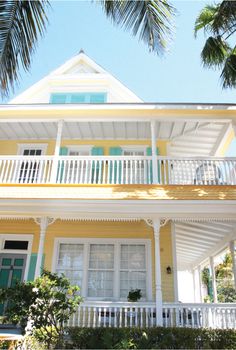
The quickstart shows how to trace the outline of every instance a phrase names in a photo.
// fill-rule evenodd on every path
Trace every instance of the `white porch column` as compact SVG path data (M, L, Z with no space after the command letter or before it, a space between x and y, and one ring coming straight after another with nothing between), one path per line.
M172 247L172 254L173 264L172 271L173 269L174 287L174 301L177 302L178 302L179 299L178 294L178 274L177 263L176 246L176 236L175 229L175 225L172 221L171 225L171 229Z
M58 127L57 132L55 148L54 152L54 156L59 156L60 148L61 144L62 134L64 122L64 120L60 120L58 123Z
M151 133L152 157L152 166L153 178L153 182L154 184L158 184L158 169L157 164L156 147L156 123L155 121L151 121Z
M160 219L154 219L153 222L154 237L155 243L155 283L156 289L155 287L156 297L156 325L158 326L162 326L163 324L163 319L162 314L163 310L162 299L162 295L161 274L161 270L160 249Z
M235 248L235 241L233 240L231 241L230 242L230 251L232 259L232 270L234 278L234 286L236 290L236 263Z
M198 300L197 295L196 277L196 269L193 269L192 272L193 283L194 299L195 304Z
M63 126L64 124L64 120L60 120L58 123L57 133L55 146L53 163L52 167L51 176L51 183L55 183L56 182L58 166L58 155L59 157L61 143Z
M44 246L46 230L48 226L48 218L46 217L42 217L44 218L37 219L36 224L37 222L40 226L40 234L38 251L36 264L35 273L35 278L39 277L41 273L41 267L43 255L44 250Z
M199 294L200 302L202 302L202 284L201 271L201 267L199 264L198 269L198 280L199 290Z
M217 293L216 278L215 273L214 258L212 255L210 258L210 267L212 279L213 296L214 303L217 303L218 300L217 295Z

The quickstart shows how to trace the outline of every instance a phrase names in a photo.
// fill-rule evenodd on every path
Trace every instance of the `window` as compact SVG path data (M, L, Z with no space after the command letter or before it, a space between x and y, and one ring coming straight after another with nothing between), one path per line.
M120 296L125 298L128 294L130 289L137 289L135 288L141 289L143 298L146 298L146 268L145 249L145 245L139 245L121 244L120 268Z
M114 245L108 244L110 245L102 244L91 244L90 247L89 263L88 286L88 297L107 297L109 298L113 297L113 291L114 269Z
M9 240L5 240L4 245L4 249L21 250L27 250L28 248L28 243L30 242L26 241Z
M82 290L82 295L91 299L106 300L122 299L127 300L127 296L131 288L137 288L141 289L144 300L151 300L151 286L150 277L151 273L150 242L147 240L136 240L136 243L128 239L126 241L109 239L105 240L93 239L89 240L81 239L68 239L59 239L58 252L55 269L59 273L64 273L69 280L74 284L79 285ZM63 244L59 242L63 240Z
M50 99L50 103L55 104L60 104L87 103L105 103L107 99L107 94L103 92L87 92L75 93L71 92L69 93L51 93Z
M17 181L21 183L33 183L37 182L39 178L39 174L42 173L42 169L43 163L38 162L36 161L36 157L40 156L46 153L47 144L19 144L18 149L18 154L20 154L24 156L30 157L32 158L27 161L22 161L17 170L15 174L16 174L17 178Z

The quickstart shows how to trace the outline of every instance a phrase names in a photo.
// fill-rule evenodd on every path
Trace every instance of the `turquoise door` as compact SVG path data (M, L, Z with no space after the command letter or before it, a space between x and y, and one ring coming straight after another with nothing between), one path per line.
M0 254L0 288L7 288L12 287L15 285L16 281L22 281L24 276L25 267L26 261L26 255L24 254ZM4 309L4 305L0 303L0 315L3 314Z

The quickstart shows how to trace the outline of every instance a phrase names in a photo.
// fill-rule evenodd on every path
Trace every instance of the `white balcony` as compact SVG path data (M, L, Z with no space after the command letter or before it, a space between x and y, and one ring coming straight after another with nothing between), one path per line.
M74 314L69 323L70 326L91 327L156 327L156 311L155 304L153 303L103 302L83 302L78 308L77 312ZM164 327L183 327L198 328L202 327L207 328L234 329L236 326L236 303L209 304L203 303L199 304L191 303L163 303L162 321Z
M236 185L236 158L209 158L197 157L193 158L189 157L182 158L164 157L156 156L156 167L151 156L87 156L40 156L36 157L28 156L0 156L0 183L5 184L112 184L149 184L172 185ZM154 176L154 167L156 168L157 176Z

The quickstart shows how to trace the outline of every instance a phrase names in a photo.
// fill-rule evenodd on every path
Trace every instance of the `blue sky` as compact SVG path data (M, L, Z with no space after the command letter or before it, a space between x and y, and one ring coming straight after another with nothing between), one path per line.
M154 54L149 52L146 46L133 37L122 29L113 26L103 13L99 5L88 1L51 1L52 8L49 13L50 24L44 37L39 41L38 48L34 55L30 73L22 72L19 86L11 96L12 97L20 93L76 54L81 48L93 59L116 77L146 102L216 102L220 103L229 102L235 103L235 90L222 91L219 80L219 73L205 69L201 66L200 53L204 40L203 34L195 41L193 31L194 22L198 13L207 1L172 1L178 12L175 21L175 31L173 40L167 53L161 58Z

